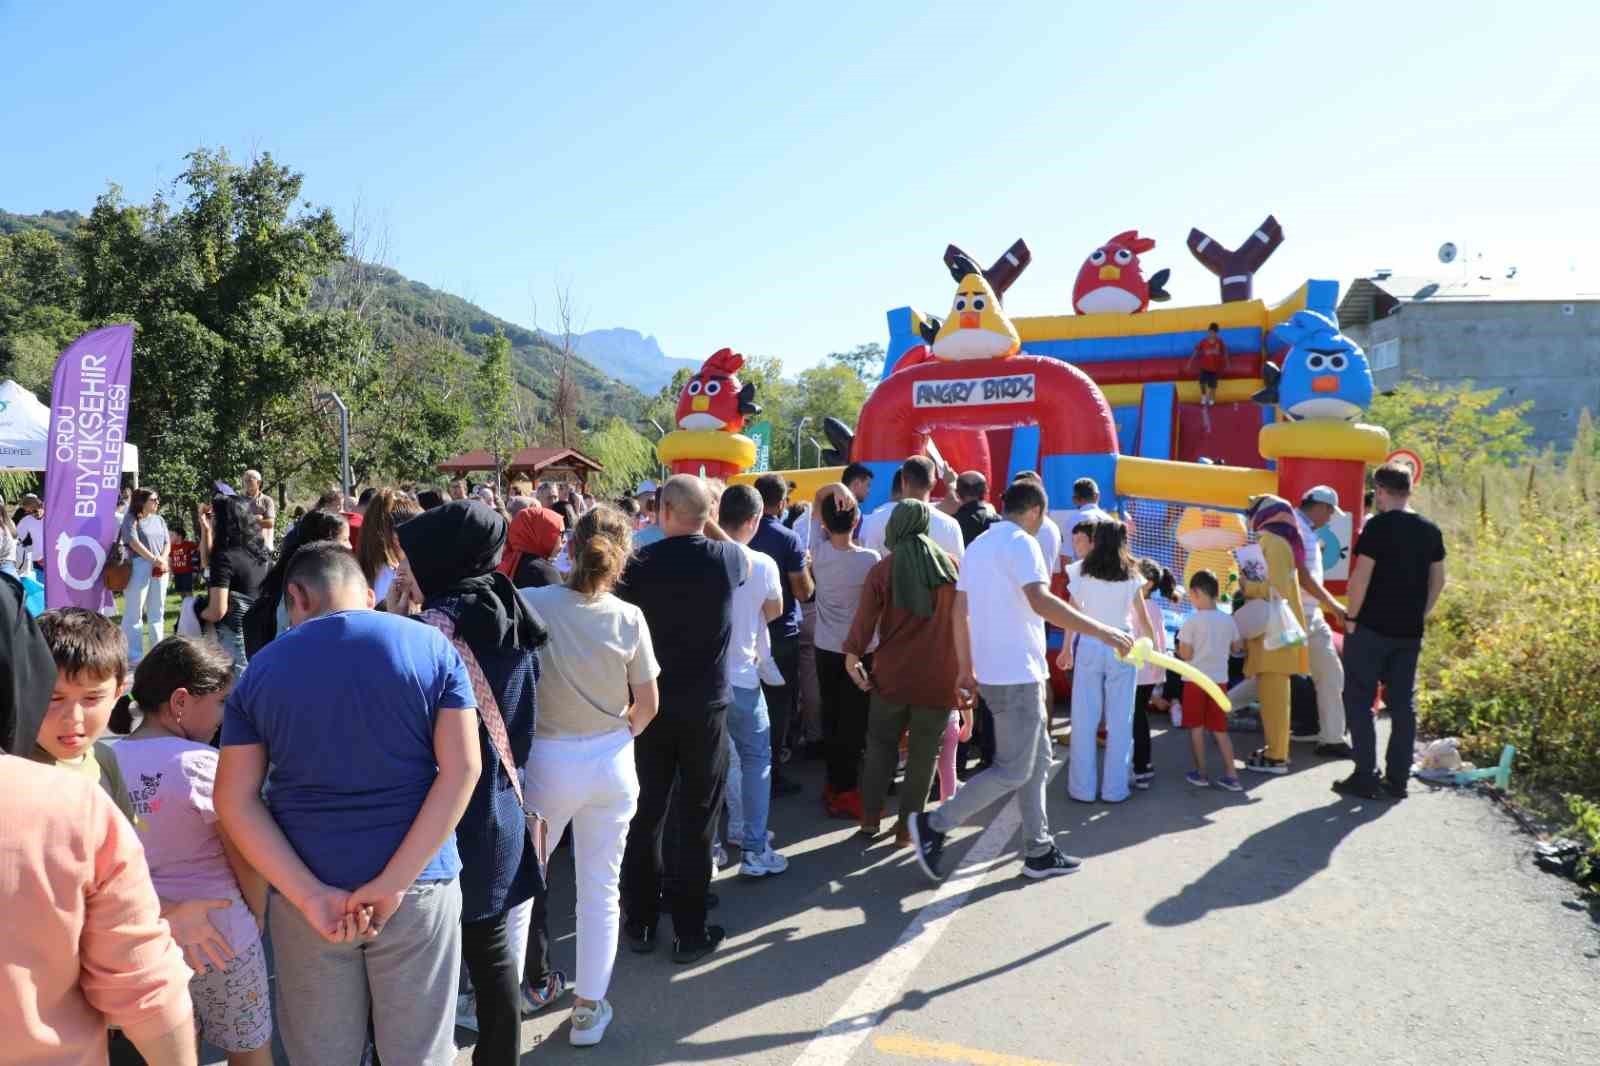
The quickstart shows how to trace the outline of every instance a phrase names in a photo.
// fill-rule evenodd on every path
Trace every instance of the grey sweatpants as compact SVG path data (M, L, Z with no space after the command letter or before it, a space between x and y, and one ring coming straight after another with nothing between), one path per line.
M458 881L417 883L406 892L404 902L374 940L338 945L324 940L289 901L275 891L269 900L268 921L277 977L277 1026L291 1066L358 1066L366 1044L369 1012L373 1022L377 1052L385 1066L447 1066L454 1061L454 1019L461 954L461 895Z
M1046 724L1046 682L1006 685L979 685L980 693L994 717L995 755L992 765L966 781L956 794L928 817L934 830L944 833L960 825L985 808L1015 791L1021 815L1023 852L1027 858L1047 854L1053 846L1046 819L1046 791L1052 759L1052 745Z

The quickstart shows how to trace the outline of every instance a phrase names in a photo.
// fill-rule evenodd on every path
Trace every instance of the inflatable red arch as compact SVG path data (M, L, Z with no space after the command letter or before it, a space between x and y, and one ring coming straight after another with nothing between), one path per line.
M1098 387L1080 369L1059 360L1025 354L986 360L922 363L899 370L880 383L863 406L851 455L875 471L868 508L887 500L893 471L909 456L923 452L929 436L938 431L941 451L955 470L990 470L985 432L1037 425L1040 431L1038 469L1054 507L1069 506L1072 481L1090 475L1106 488L1114 484L1117 439L1110 408ZM997 498L1004 485L995 484L990 493Z

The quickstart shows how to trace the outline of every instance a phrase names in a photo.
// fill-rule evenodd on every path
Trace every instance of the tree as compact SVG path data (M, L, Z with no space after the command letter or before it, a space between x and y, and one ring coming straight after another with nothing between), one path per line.
M1369 420L1387 429L1396 446L1413 450L1423 459L1426 477L1443 485L1484 463L1506 463L1525 456L1531 428L1524 419L1533 402L1498 405L1503 389L1474 389L1471 381L1452 385L1418 380L1401 383L1392 393L1376 396L1367 413Z
M882 376L885 354L883 347L874 341L856 346L848 351L828 353L827 359L850 370L868 387L875 386Z
M654 442L636 431L620 418L614 418L585 436L581 450L601 464L605 470L590 477L590 489L598 496L612 496L630 493L641 480L655 478L659 471Z
M500 486L505 465L514 448L512 433L514 412L512 402L514 385L511 372L511 344L503 332L497 329L485 342L485 354L473 374L472 400L483 446L494 458L496 487Z

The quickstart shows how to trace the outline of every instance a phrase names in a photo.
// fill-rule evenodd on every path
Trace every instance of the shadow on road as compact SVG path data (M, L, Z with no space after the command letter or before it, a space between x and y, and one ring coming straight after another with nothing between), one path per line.
M1386 802L1338 799L1326 806L1302 812L1253 834L1194 882L1152 908L1145 917L1154 926L1174 926L1196 921L1212 911L1254 905L1283 896L1326 868L1334 851L1351 832L1380 818L1392 805Z

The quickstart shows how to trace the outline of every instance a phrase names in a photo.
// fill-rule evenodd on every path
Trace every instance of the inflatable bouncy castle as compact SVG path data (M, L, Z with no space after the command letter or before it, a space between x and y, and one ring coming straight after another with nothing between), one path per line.
M1075 479L1092 477L1102 490L1101 506L1130 518L1135 553L1156 559L1180 575L1208 565L1226 582L1233 570L1228 550L1249 540L1239 515L1252 496L1269 492L1295 502L1314 485L1329 485L1339 493L1342 512L1319 534L1330 590L1344 592L1352 544L1360 532L1366 465L1383 461L1390 447L1385 430L1358 422L1373 393L1366 357L1336 326L1337 282L1310 279L1273 306L1253 297L1253 276L1284 238L1280 225L1270 216L1234 251L1196 229L1188 234L1188 251L1220 280L1222 303L1182 307L1152 307L1166 296L1167 270L1145 276L1140 263L1157 241L1130 228L1094 248L1082 262L1069 300L1073 314L1009 318L1001 301L1032 259L1026 244L1019 240L988 270L953 245L943 257L956 289L943 316L906 306L888 312L889 335L883 377L861 411L847 457L875 469L868 510L887 500L892 471L910 454L936 451L953 469L985 471L994 496L1024 468L1040 472L1055 509L1068 508ZM1213 407L1203 410L1192 356L1213 324L1227 354ZM802 497L841 472L833 467L786 473Z

